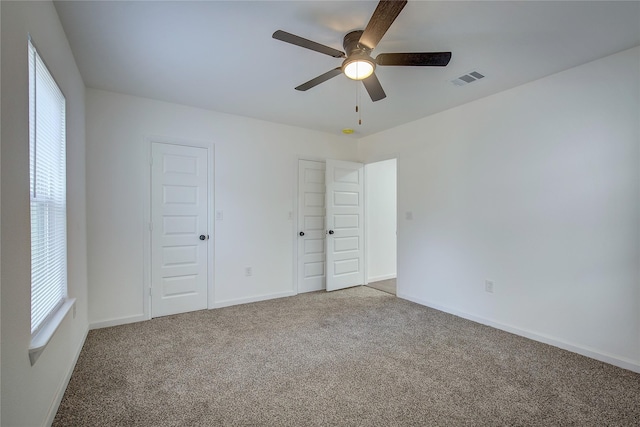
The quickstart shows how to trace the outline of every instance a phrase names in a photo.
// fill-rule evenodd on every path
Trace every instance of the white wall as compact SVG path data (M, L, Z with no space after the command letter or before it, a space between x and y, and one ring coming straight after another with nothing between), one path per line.
M3 426L41 426L51 422L87 332L88 325L87 310L85 180L85 145L84 86L54 7L50 2L3 2L1 4L2 71L1 166L2 203L1 231L2 237L1 342L1 401ZM76 299L76 317L69 313L34 366L30 366L28 351L30 340L30 255L28 89L27 33L32 35L35 44L67 99L68 293Z
M361 160L371 162L398 154L399 167L398 296L640 371L640 124L640 48L636 48L362 139L359 143ZM495 293L485 293L485 278L495 282ZM413 212L413 221L403 218L406 211Z
M396 219L397 215L396 174L397 166L396 158L365 165L366 247L367 271L367 283L396 277Z
M357 156L357 142L349 138L199 109L87 88L87 152L89 284L90 290L90 323L95 327L145 319L143 291L144 242L146 238L145 204L148 197L145 179L149 172L147 153L149 136L160 136L169 140L200 141L213 145L215 152L215 210L223 210L223 221L215 221L215 286L214 297L217 306L295 294L293 257L296 232L294 227L295 209L298 158L355 160ZM252 277L243 276L246 265L254 268Z

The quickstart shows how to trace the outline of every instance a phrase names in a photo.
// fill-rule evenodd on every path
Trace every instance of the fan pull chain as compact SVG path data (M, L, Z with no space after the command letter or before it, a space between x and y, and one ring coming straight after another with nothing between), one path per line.
M354 83L356 83L355 86L356 89L355 94L355 112L358 113L359 109L358 103L359 101L359 90L358 92L359 87L357 82Z
M356 81L356 103L355 110L358 115L358 124L360 125L362 124L361 113L359 106L360 102L360 87L359 82Z

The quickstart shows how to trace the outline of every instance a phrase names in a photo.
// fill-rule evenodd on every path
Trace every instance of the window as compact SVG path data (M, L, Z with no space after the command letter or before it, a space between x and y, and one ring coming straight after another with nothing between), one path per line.
M33 362L34 338L45 334L45 339L40 338L37 351L42 350L62 319L61 317L53 328L48 326L67 301L66 216L66 143L65 98L29 39L28 49L29 59L29 102L30 186L31 246L31 324L32 344L29 351ZM43 330L53 329L49 334Z

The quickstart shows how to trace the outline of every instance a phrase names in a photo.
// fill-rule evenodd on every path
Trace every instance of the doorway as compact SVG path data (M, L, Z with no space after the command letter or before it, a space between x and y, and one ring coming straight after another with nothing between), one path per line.
M365 165L365 188L366 234L367 286L396 295L397 263L397 159L391 159Z

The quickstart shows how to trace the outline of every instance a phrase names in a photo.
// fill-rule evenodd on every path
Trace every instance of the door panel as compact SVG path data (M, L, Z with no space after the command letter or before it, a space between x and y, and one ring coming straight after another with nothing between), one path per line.
M299 160L298 202L298 233L303 232L304 236L298 235L298 293L307 292L325 289L326 273L325 260L325 162Z
M326 287L328 291L364 284L363 221L364 210L363 195L363 164L357 163L332 160L326 160L326 217L328 233L326 241L327 253L327 270Z
M151 314L155 317L207 308L208 258L208 178L207 149L159 143L152 143L151 193L151 217L152 221L151 244ZM205 236L205 240L200 240L201 235Z

